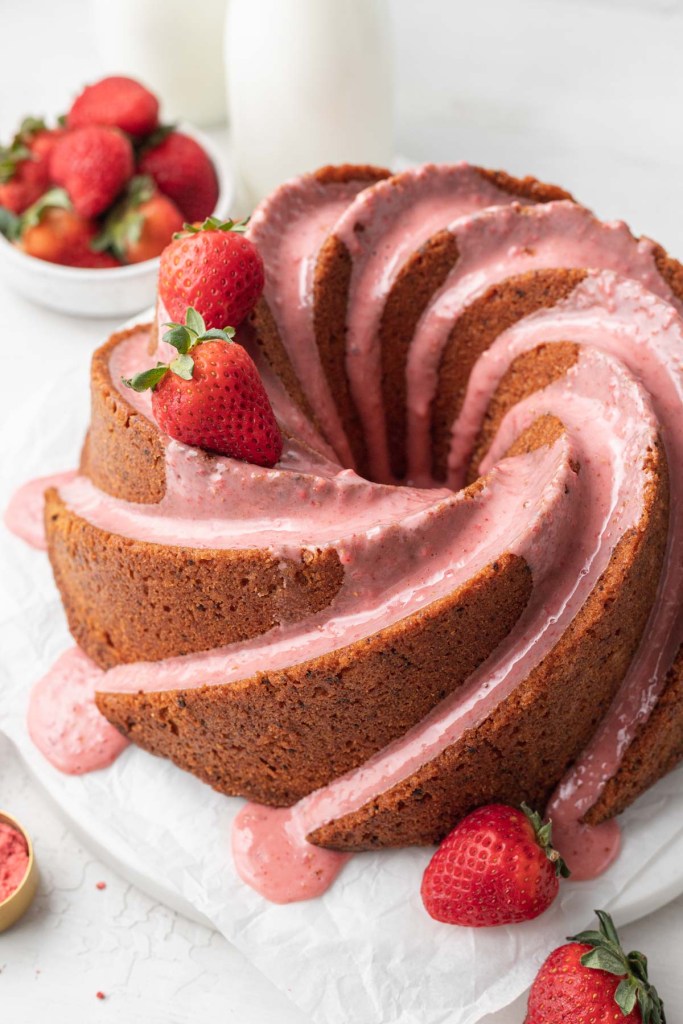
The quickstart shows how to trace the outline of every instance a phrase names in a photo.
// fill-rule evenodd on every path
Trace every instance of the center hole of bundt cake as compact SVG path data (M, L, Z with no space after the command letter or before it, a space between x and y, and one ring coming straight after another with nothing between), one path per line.
M579 347L570 341L541 344L520 354L512 360L492 394L473 441L464 450L454 446L454 427L462 410L473 365L485 346L481 338L475 352L473 345L467 347L467 359L457 346L446 349L435 395L431 404L427 425L423 428L418 424L417 444L411 434L411 423L405 407L405 390L394 389L393 397L385 392L386 461L372 431L350 434L359 472L372 482L429 488L451 487L454 491L474 482L479 476L478 468L489 450L504 418L516 404L564 376L579 358ZM541 416L517 441L508 454L520 454L555 441L564 428L556 416Z
M410 359L419 330L405 309L391 319L391 344L387 337L387 324L383 321L379 345L381 353L380 409L371 417L372 403L357 407L358 395L353 396L348 378L332 390L359 472L374 482L408 484L424 487L461 486L473 479L507 412L517 403L563 376L577 360L578 349L569 342L536 346L513 359L502 376L481 419L478 432L467 452L454 445L454 429L465 406L472 372L488 349L507 331L523 320L566 299L587 275L585 269L550 268L526 272L497 283L471 302L453 323L431 380L431 372L412 365ZM427 387L431 392L425 415L421 413ZM345 369L339 366L338 380Z

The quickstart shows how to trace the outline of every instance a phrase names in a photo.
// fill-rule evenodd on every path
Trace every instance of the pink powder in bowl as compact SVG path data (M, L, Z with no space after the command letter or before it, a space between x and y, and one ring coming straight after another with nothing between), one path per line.
M27 872L29 861L29 856L27 843L23 834L10 825L0 821L0 903L9 898L21 884Z

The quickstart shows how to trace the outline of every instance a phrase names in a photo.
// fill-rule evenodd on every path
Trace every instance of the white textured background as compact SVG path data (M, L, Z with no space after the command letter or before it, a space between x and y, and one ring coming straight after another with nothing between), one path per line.
M674 254L683 255L683 205L679 198L683 169L683 63L683 0L393 0L397 80L398 150L418 160L464 159L560 182L604 218L620 217L664 243ZM149 900L85 851L32 784L7 745L0 741L0 804L23 820L33 835L43 875L40 897L24 922L0 938L0 1019L10 1014L20 1024L104 1020L138 1024L216 1022L306 1024L302 1016L285 1005L277 992L219 937ZM87 0L0 0L0 139L5 139L23 114L61 111L81 83L116 69L97 66ZM68 321L7 294L0 280L0 324L14 351L31 350L35 370L55 365L61 345L70 361L107 331L107 323ZM655 978L670 1008L670 1024L682 1019L683 981L679 965L683 927L683 899L624 931L624 941L649 953ZM521 1004L496 1017L497 1024L514 1024L525 1016ZM3 419L22 398L18 389L3 399ZM108 996L102 1003L94 995L99 989Z

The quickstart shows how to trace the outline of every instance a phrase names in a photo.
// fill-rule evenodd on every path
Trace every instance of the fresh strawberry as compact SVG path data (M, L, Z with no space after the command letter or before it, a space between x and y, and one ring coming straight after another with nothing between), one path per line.
M101 267L119 265L111 256L93 252L91 245L97 233L96 223L81 216L72 209L66 192L61 189L53 189L25 212L19 222L16 234L19 245L27 254L50 262L81 267Z
M253 244L243 236L245 223L222 222L210 217L200 227L186 226L186 231L169 245L162 253L159 276L159 295L170 315L176 322L181 320L187 307L191 306L198 310L210 329L227 323L239 324L256 304L264 286L264 270L262 258Z
M646 957L638 952L624 953L615 927L609 915L603 911L596 911L600 923L598 931L587 931L571 938L569 943L553 951L543 964L531 988L525 1024L660 1024L665 1024L664 1006L656 990L649 982Z
M122 262L135 263L158 257L175 234L183 228L183 218L176 206L169 198L160 194L151 178L144 176L137 176L132 179L125 195L114 207L107 217L102 231L94 246L99 250L111 249Z
M30 148L21 130L14 138L9 146L0 148L0 205L14 214L20 214L33 203L47 190L49 183L48 165L46 161L37 158Z
M42 118L26 117L22 122L15 139L28 149L36 161L48 160L56 142L66 134L66 129L62 127L50 129Z
M66 189L77 213L85 217L94 217L103 212L117 198L132 176L134 165L133 152L129 140L116 128L93 126L78 129L67 134L57 142L52 151L49 164L52 180Z
M72 210L56 207L47 207L41 214L39 220L35 225L25 228L21 237L21 247L27 254L46 261L62 264L70 264L75 260L79 262L95 235L95 226Z
M0 206L17 215L21 214L45 192L49 185L47 162L34 160L29 154L27 158L12 159L5 150L0 152ZM15 155L21 150L15 150Z
M567 876L568 872L558 853L551 846L551 823L543 824L540 817L523 804L521 810L500 803L478 808L463 819L443 841L432 858L424 874L421 892L426 911L435 919L446 923L472 927L485 927L530 920L546 910L557 896L560 875Z
M72 105L67 116L68 129L75 129L93 125L115 127L137 138L141 138L153 132L158 124L159 103L156 97L140 83L130 78L121 76L111 76L85 88Z
M62 128L48 129L47 128L36 133L28 143L28 147L36 160L44 160L47 168L53 150L58 141L66 135L66 130Z
M168 134L162 133L161 141L144 150L139 162L138 172L153 176L159 189L173 200L188 221L193 222L202 220L213 213L218 197L218 182L215 169L209 157L196 141L181 133L172 131Z
M178 350L178 355L169 365L161 364L123 382L136 391L152 390L152 407L159 426L172 437L186 444L269 468L279 460L282 450L282 437L265 389L254 363L244 348L231 340L236 332L232 327L208 330L201 316L191 307L186 310L185 324L171 323L163 339Z
M122 266L122 262L109 252L94 251L90 248L81 252L74 253L67 263L71 266L86 269L109 269Z

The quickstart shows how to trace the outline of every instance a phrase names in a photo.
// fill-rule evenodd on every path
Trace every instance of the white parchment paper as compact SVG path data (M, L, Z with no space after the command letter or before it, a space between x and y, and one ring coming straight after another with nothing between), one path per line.
M45 554L30 550L0 527L0 728L12 739L30 768L82 833L105 850L137 879L173 893L204 915L317 1024L446 1024L471 1024L516 999L529 984L548 951L591 921L593 907L609 907L620 923L683 892L683 770L670 774L623 816L624 846L618 861L604 877L590 883L564 883L559 900L540 920L511 928L472 931L436 924L423 911L419 893L421 876L431 852L417 849L356 856L322 900L282 907L270 905L236 878L230 852L230 825L242 801L221 796L168 763L130 747L110 769L81 777L64 777L46 763L31 744L24 725L29 688L71 642ZM0 500L3 509L13 488L31 477L74 467L88 418L86 355L77 364L65 367L63 375L31 393L5 433L0 468ZM678 850L678 871L663 878L658 866ZM649 906L637 902L638 887L648 894Z

